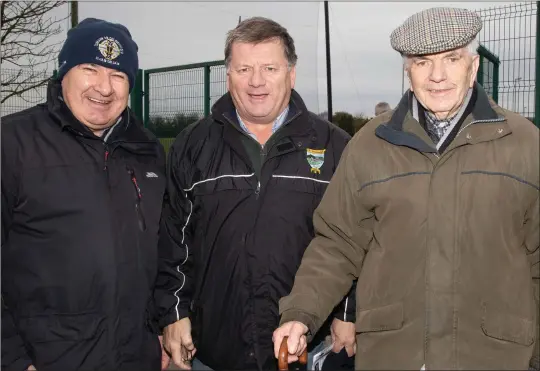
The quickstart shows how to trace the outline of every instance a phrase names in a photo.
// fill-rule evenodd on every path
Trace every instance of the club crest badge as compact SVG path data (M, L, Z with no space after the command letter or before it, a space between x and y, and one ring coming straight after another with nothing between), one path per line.
M104 58L95 57L104 62L108 62L114 64L118 64L118 62L114 61L117 58L124 52L121 44L114 38L106 36L107 37L102 37L95 41L95 45L103 57Z
M320 174L321 173L320 169L324 163L324 158L326 149L322 149L320 150L307 148L306 151L307 161L311 168L311 172L314 173Z

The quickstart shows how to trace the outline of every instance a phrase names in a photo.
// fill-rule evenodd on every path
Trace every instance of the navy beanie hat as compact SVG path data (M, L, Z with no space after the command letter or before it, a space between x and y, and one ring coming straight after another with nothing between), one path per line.
M133 88L136 74L138 70L138 47L131 37L129 30L124 25L108 22L103 20L92 18L87 18L82 21L75 27L69 30L66 39L58 57L59 68L58 69L58 79L61 80L68 71L75 66L86 63L91 63L118 70L127 74L129 80L130 90Z

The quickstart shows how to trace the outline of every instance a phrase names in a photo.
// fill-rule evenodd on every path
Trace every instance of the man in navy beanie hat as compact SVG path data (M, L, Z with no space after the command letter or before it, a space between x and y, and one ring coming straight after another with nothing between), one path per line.
M58 73L58 79L62 79L71 68L84 63L92 63L108 68L117 70L125 73L128 78L130 90L133 88L135 78L138 68L138 47L127 28L121 24L111 23L106 21L93 18L87 18L82 21L75 27L68 31L67 38L59 54L58 59L59 64Z
M162 351L156 327L153 323L154 309L149 305L157 270L157 235L165 183L165 158L163 148L153 134L146 130L128 108L128 101L138 67L137 46L126 27L90 17L69 31L59 56L59 75L48 84L47 102L2 118L1 155L1 174L2 324L2 370L154 370L159 370Z

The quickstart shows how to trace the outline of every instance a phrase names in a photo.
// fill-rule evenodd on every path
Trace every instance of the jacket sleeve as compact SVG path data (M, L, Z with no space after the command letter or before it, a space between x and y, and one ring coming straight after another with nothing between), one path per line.
M356 288L357 280L354 280L351 288L345 297L336 307L333 313L333 317L342 321L347 322L356 322Z
M2 293L2 306L1 333L2 337L1 344L1 369L6 371L15 370L19 371L27 369L32 363L31 359L27 353L25 346L16 326L11 313L6 305ZM4 139L8 136L5 133L2 137L1 186L1 244L3 249L8 240L12 221L12 214L16 203L18 183L16 177L13 173L14 165L9 163L8 152L13 153L16 151L7 149Z
M531 273L535 295L536 305L537 316L540 310L540 243L540 199L538 196L535 201L529 209L526 216L525 225L525 245L531 265ZM530 365L532 369L540 370L540 339L538 339L538 335L540 332L540 318L537 321L537 327L534 331L537 336L534 350Z
M22 371L27 369L32 363L31 359L27 353L26 348L22 339L19 334L10 312L4 303L2 298L2 315L1 322L2 341L1 364L1 369L4 371Z
M372 232L374 216L372 211L362 203L358 195L358 184L362 184L356 179L352 145L355 141L356 137L346 147L341 160L320 204L314 214L315 237L307 248L297 273L291 294L280 300L281 323L292 321L299 321L309 326L308 341L313 337L334 308L345 296L358 276L366 251L366 247L372 237Z
M357 281L355 280L352 287L344 298L336 307L332 315L335 318L345 322L355 322L356 312L356 285ZM337 166L345 148L345 147L352 137L348 133L336 127L332 140L334 149L334 156L336 160L336 168Z
M194 284L193 269L193 260L191 248L192 233L194 229L193 220L191 216L193 205L188 190L191 169L188 158L185 154L186 143L185 134L181 133L177 138L169 151L166 170L167 176L167 183L160 225L158 249L158 272L154 292L154 302L157 319L157 324L160 330L168 325L189 316L189 308L192 297Z

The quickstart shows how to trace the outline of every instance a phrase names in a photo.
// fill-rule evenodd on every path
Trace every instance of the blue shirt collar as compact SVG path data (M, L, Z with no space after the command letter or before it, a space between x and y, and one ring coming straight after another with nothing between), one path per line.
M289 111L289 106L287 106L278 117L277 117L272 126L272 134L274 134L284 123L287 117L287 115ZM249 131L249 130L244 123L240 117L237 110L236 109L236 114L240 125L243 130L254 139L257 140L256 135Z

